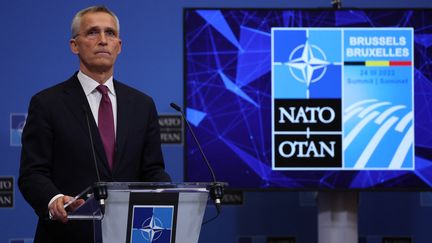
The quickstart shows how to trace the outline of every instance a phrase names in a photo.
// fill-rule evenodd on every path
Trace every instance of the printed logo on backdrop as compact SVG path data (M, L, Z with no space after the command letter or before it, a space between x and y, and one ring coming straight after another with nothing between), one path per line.
M23 129L26 121L27 115L26 113L11 113L10 116L10 146L21 146L21 138Z
M9 243L33 243L33 239L11 239L10 241L9 239Z
M12 208L14 204L14 177L0 177L0 208Z
M171 243L172 235L173 216L174 208L173 206L134 206L132 219L133 225L131 231L130 243L150 243L154 242L163 243Z
M413 78L413 28L383 28L379 29L357 28L272 28L272 165L274 170L317 170L346 169L350 170L375 169L414 169Z
M183 126L182 117L179 115L160 115L158 120L159 122L161 137L161 142L164 144L181 144L183 141Z

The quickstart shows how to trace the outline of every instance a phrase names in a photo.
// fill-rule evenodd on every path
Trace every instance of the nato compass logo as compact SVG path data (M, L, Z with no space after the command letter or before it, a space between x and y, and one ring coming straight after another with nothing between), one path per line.
M273 169L278 170L313 168L342 168L342 146L341 81L341 34L340 30L322 28L318 29L312 28L272 28L272 77L273 87L272 91L273 101L272 117L273 131L273 153L272 157Z
M306 43L300 45L293 50L290 55L288 62L285 63L289 68L290 73L294 79L300 82L305 84L307 89L306 97L309 98L309 89L311 84L317 82L323 77L326 72L329 63L324 52L318 46L309 44L307 40ZM282 63L278 63L279 65Z
M170 243L172 238L173 210L173 206L134 206L133 211L133 225L131 235L131 243L150 243L154 242L163 243Z
M27 118L27 114L25 113L11 113L10 116L10 146L21 146L21 138L24 126Z

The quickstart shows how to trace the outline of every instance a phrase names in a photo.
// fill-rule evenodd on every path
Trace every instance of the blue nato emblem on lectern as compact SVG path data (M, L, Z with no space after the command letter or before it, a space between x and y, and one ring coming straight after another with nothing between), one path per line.
M173 206L133 206L133 218L132 220L133 224L131 232L131 243L150 243L154 242L161 243L171 243L172 235L173 216L174 208Z
M27 118L27 114L23 113L11 113L10 116L10 146L21 146L21 138L24 126L25 126L26 118Z

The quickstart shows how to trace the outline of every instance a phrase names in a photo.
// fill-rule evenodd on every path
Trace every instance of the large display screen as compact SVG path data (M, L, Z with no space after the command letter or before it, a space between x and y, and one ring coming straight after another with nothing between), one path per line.
M186 114L219 181L229 182L230 187L238 189L387 190L428 190L432 188L432 110L429 106L432 95L432 10L305 10L243 9L184 9L184 53ZM208 181L212 178L190 133L186 131L185 162L185 181Z

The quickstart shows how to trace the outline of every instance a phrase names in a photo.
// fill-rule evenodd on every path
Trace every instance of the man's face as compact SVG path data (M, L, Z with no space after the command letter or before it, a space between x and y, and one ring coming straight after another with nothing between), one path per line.
M80 60L80 68L82 71L95 72L112 72L114 64L118 54L121 52L121 42L114 17L104 12L98 12L94 13L88 13L82 16L79 31L77 36L70 40L70 45L72 52L78 55Z

